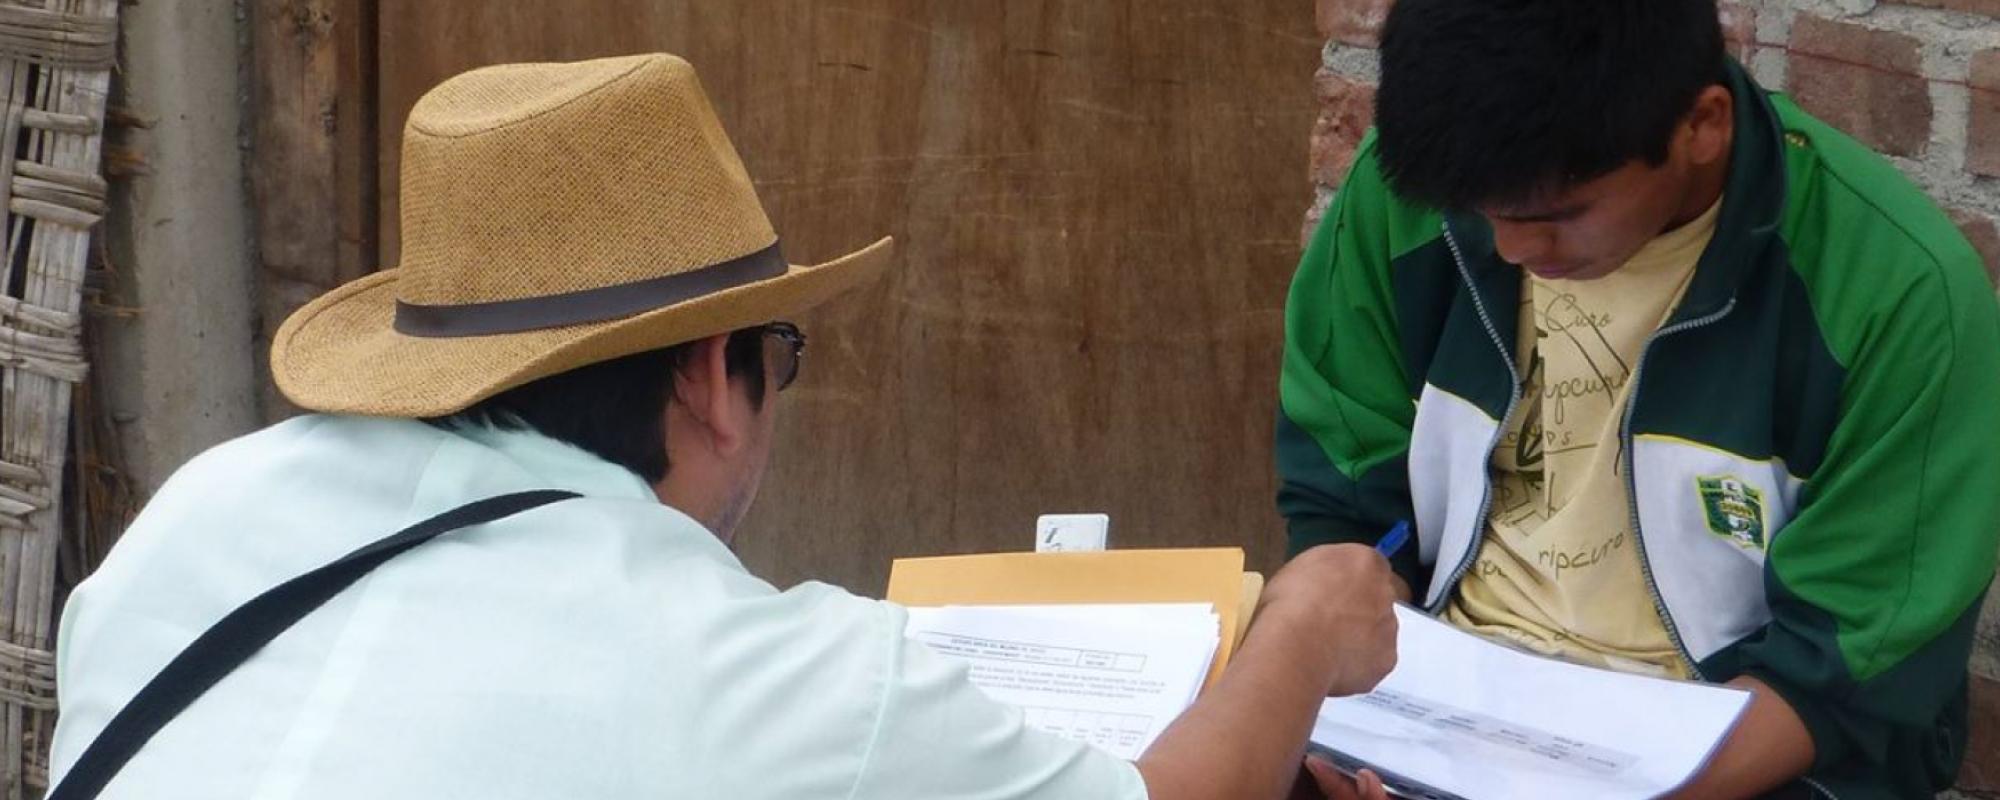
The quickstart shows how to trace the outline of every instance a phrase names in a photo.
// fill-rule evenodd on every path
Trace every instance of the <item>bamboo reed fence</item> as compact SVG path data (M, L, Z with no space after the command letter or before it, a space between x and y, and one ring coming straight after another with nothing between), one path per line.
M74 394L88 373L82 338L82 289L91 254L90 231L105 212L106 184L99 172L107 95L117 53L117 0L0 0L0 188L5 188L5 289L0 294L0 790L7 799L40 797L47 787L47 751L55 713L53 641L56 561L65 536L63 490Z

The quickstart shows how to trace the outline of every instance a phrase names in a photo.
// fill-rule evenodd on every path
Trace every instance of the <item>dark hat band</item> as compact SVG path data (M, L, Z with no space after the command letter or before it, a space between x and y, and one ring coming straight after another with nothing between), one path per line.
M670 306L692 299L784 275L788 269L777 242L766 248L732 260L684 272L634 282L553 295L512 300L446 305L422 305L396 301L394 330L409 336L432 338L464 337L514 333L606 321Z

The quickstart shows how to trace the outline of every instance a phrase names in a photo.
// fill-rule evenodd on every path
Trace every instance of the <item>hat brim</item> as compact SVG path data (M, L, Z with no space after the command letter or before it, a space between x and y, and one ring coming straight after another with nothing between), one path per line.
M274 337L270 359L274 380L284 396L303 408L323 412L415 418L449 415L509 388L592 363L690 341L759 324L802 311L879 277L891 259L893 240L886 237L858 251L817 266L790 265L784 274L657 309L603 322L487 336L430 338L401 334L393 328L399 270L389 268L334 289L291 314Z

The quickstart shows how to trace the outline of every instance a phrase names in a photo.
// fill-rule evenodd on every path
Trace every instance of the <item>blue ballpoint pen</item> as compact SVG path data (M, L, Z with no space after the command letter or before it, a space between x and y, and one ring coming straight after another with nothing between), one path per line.
M1375 547L1385 558L1392 557L1402 548L1409 538L1409 523L1405 521L1398 521L1378 542Z

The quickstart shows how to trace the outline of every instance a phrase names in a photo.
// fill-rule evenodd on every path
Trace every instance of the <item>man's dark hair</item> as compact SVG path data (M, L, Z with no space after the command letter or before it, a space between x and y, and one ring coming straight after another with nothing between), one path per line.
M1380 47L1382 74L1377 97L1378 158L1393 190L1406 198L1441 209L1466 211L1482 204L1516 202L1597 178L1639 158L1656 167L1665 160L1674 129L1704 88L1724 80L1726 62L1715 0L1399 0L1387 18Z
M664 413L672 397L674 373L688 364L695 343L685 343L590 364L506 390L453 415L424 420L440 427L474 425L516 430L529 429L580 448L636 473L650 484L662 480L670 468L665 436ZM724 350L728 374L743 376L753 408L761 408L766 392L762 327L733 331Z

